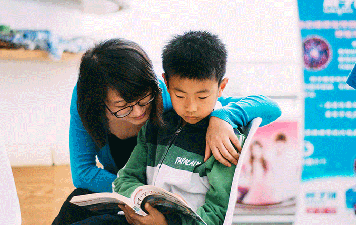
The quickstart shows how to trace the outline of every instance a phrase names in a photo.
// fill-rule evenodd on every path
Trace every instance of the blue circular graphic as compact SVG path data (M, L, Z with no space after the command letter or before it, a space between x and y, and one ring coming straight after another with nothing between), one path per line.
M326 68L326 67L331 60L332 56L331 48L330 46L326 41L319 37L314 36L304 39L303 44L303 50L304 66L309 70L320 70Z

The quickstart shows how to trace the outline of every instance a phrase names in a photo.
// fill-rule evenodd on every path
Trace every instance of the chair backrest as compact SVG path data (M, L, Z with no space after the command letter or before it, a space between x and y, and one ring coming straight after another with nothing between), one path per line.
M18 196L17 193L13 175L10 163L7 154L2 137L0 136L0 182L0 224L17 225L21 225L21 214Z
M227 212L225 216L224 225L231 225L232 223L233 215L235 208L236 203L238 194L238 187L239 179L243 163L245 159L252 139L262 121L262 119L258 117L256 118L255 118L247 124L247 126L242 128L243 133L247 136L246 137L244 144L243 144L241 153L238 162L237 166L236 166L233 180L231 188L229 202Z

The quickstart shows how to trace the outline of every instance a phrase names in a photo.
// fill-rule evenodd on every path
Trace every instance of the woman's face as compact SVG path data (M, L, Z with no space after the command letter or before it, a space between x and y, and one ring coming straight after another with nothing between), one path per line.
M282 155L284 153L285 147L285 142L281 141L277 141L276 143L275 141L274 147L276 151L277 156L278 155Z
M148 119L149 118L152 106L152 102L144 106L140 106L137 102L140 101L140 104L146 102L153 96L151 95L147 95L150 93L144 93L146 94L141 97L146 97L141 100L139 100L131 103L127 103L120 95L116 90L109 88L108 91L107 98L105 102L106 106L107 106L106 111L107 118L108 118L110 123L121 122L127 122L131 124L136 125L142 126ZM110 112L116 113L114 112L116 112L123 109L123 108L134 105L132 111L126 116L122 118L118 118Z

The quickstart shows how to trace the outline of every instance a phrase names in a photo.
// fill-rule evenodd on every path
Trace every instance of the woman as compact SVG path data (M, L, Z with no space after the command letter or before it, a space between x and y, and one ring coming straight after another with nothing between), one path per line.
M261 205L275 203L274 194L273 190L271 186L270 173L270 163L266 160L264 151L263 146L260 141L254 141L250 146L250 157L249 161L250 167L250 176L252 180L251 185L248 192L243 200L244 203L249 204Z
M71 107L70 138L70 160L72 176L74 185L77 189L69 196L53 224L64 224L82 220L90 214L84 210L69 203L72 196L96 192L111 192L112 183L116 177L118 170L124 166L136 144L136 138L139 131L148 118L155 120L157 124L161 123L160 115L163 109L168 110L172 108L169 95L163 81L157 79L153 70L152 64L147 55L136 43L121 39L112 39L98 45L84 54L81 63L78 81L73 93ZM219 98L223 107L213 112L207 134L206 160L211 154L210 148L216 159L227 165L231 162L236 164L238 157L232 143L241 151L240 146L231 126L243 126L257 116L262 117L264 125L270 123L280 116L280 109L276 103L263 96L256 96L244 98ZM105 169L96 167L96 156Z

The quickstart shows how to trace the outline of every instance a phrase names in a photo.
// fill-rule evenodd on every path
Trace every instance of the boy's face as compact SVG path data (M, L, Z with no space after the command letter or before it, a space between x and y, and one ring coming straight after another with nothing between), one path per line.
M194 124L197 123L206 117L210 115L213 110L217 100L217 98L221 96L224 89L229 79L224 78L219 86L217 81L209 79L203 80L195 80L186 78L182 78L179 76L170 76L168 83L163 73L163 77L165 81L168 91L170 95L173 107L177 114L186 122L190 124Z

